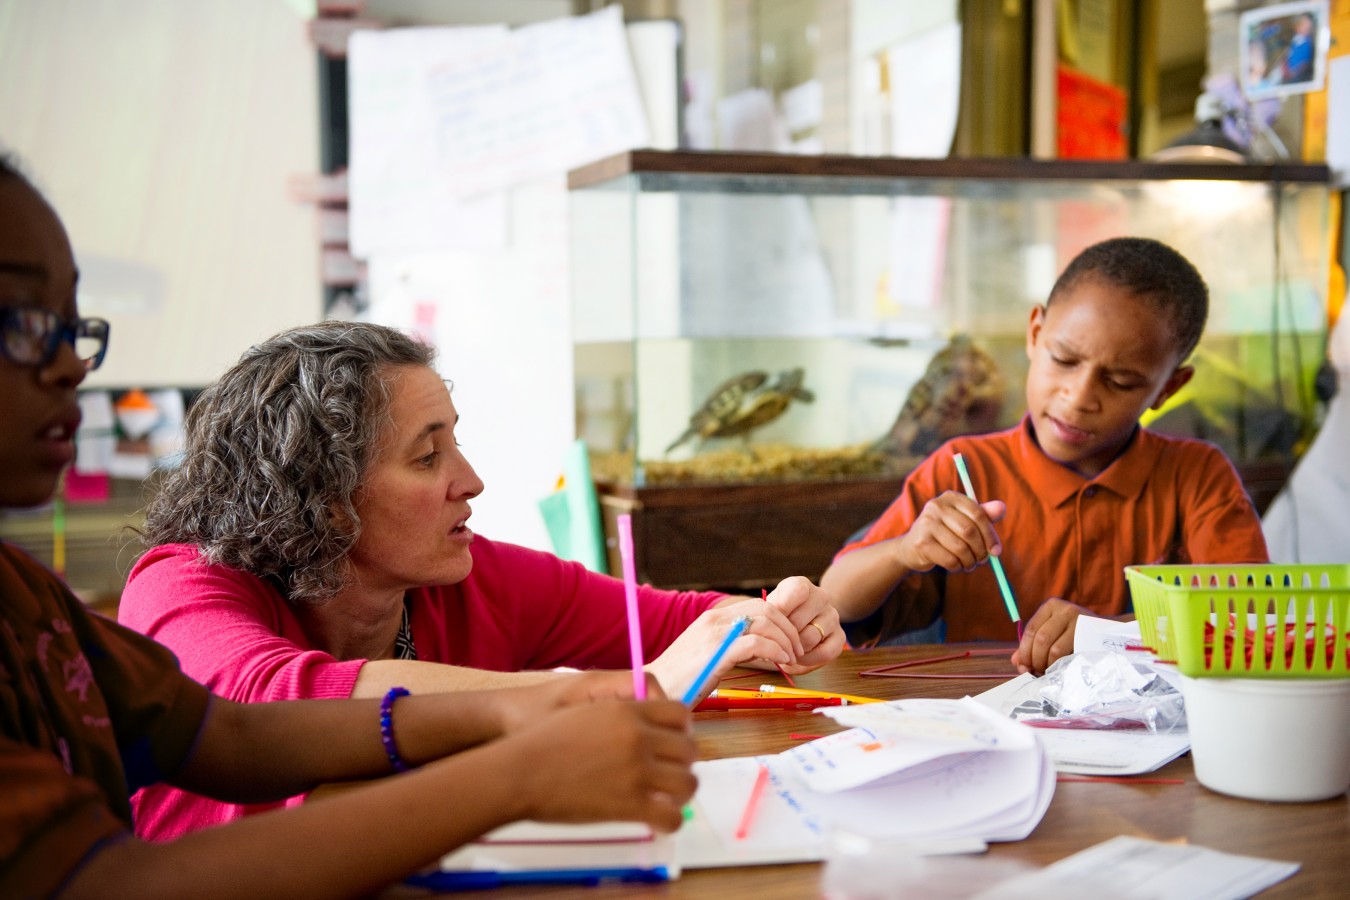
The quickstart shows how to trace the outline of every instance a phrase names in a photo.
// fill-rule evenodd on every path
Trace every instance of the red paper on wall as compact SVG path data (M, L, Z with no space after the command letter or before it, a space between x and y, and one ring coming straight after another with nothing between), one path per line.
M1057 76L1057 157L1064 159L1126 159L1128 154L1126 136L1127 96L1123 90L1112 84L1098 80L1061 63Z

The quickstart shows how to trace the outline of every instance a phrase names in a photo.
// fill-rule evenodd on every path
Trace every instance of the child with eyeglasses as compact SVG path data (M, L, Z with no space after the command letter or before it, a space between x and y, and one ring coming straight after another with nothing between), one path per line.
M16 548L0 542L0 896L277 895L362 896L428 865L449 850L513 819L563 821L639 820L663 830L675 830L695 785L688 711L672 700L633 702L629 672L587 673L535 687L413 696L394 688L381 700L326 700L239 704L215 696L180 672L172 653L149 639L88 611L56 576ZM80 415L75 391L106 351L109 323L77 316L77 271L63 225L10 160L0 158L0 507L30 507L50 500L62 470L73 461ZM411 768L415 771L316 801L154 845L133 837L129 793L160 780L217 798L253 803L290 796L324 782L371 778Z

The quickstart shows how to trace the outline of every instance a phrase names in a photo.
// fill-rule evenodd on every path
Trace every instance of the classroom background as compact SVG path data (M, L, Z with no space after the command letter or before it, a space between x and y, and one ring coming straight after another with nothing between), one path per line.
M126 540L158 472L174 463L184 409L250 345L284 328L330 316L364 318L410 329L436 344L463 420L456 433L489 489L473 506L476 531L608 565L615 513L631 510L644 549L674 548L641 561L643 579L665 586L753 587L813 567L883 506L920 444L878 462L862 452L907 415L920 422L925 390L967 390L968 431L1017 421L1019 325L1075 248L1122 227L1162 230L1195 257L1214 291L1208 386L1165 424L1224 446L1266 515L1276 561L1344 561L1345 458L1345 329L1335 330L1344 296L1341 179L1350 151L1347 0L1296 5L1226 0L956 0L919 4L866 0L366 0L119 0L0 0L0 140L23 159L68 224L81 270L80 309L113 323L109 360L86 381L79 462L53 507L0 515L0 532L54 565L93 605L112 608L134 553ZM704 401L733 380L761 373L754 389L783 407L767 421L673 445ZM1315 66L1281 81L1282 28L1306 6L1320 16ZM956 333L974 334L984 372L978 380L942 379ZM1179 208L1159 191L1180 181L1251 201L1237 212L1199 189ZM695 566L741 539L729 568ZM782 544L758 557L749 543Z

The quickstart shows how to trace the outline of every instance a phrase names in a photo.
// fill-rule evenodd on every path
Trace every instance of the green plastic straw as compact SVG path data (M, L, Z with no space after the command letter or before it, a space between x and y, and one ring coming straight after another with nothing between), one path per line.
M991 554L990 563L995 575L1004 601L1011 619L1014 624L1020 623L1021 619L1020 613L1014 599L999 557ZM979 502L973 487L964 459L960 453L954 453L953 458L966 495L975 502Z

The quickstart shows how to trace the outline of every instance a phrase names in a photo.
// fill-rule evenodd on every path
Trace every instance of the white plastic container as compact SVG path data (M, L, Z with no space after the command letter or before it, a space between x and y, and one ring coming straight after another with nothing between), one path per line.
M1182 678L1195 773L1201 784L1215 791L1243 798L1272 801L1315 801L1338 796L1350 789L1350 679L1264 679L1190 678Z

